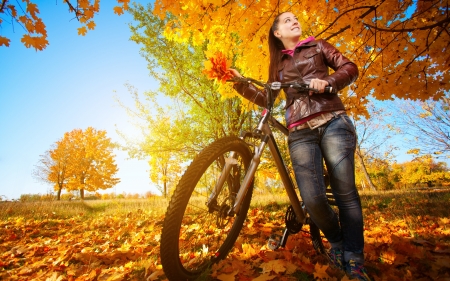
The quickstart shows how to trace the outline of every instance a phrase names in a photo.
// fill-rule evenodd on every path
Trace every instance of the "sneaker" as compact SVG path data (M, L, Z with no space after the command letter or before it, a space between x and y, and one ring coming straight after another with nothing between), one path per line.
M363 265L363 264L358 263L353 260L349 260L345 267L345 270L348 276L352 279L354 279L364 281L371 281L371 280L366 271Z
M333 248L329 251L328 255L333 266L341 270L345 270L344 263L344 256L342 251L338 248Z

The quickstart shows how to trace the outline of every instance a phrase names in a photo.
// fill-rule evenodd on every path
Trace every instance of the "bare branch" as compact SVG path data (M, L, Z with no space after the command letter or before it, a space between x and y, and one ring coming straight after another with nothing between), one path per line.
M420 27L414 28L391 29L387 28L382 28L366 23L362 24L367 27L374 29L378 31L389 32L400 32L398 33L410 32L418 30L425 30L432 29L439 26L440 27L445 28L446 25L450 22L450 18L447 18L434 24Z

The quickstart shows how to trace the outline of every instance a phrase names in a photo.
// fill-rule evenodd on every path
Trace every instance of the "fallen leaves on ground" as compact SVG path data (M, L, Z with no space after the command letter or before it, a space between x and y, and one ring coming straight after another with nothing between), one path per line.
M150 212L138 210L123 215L111 216L102 215L88 216L81 214L77 217L66 219L48 217L42 220L27 219L14 217L0 221L0 280L7 280L118 280L166 280L159 258L159 242L163 217L154 215ZM450 218L430 215L420 216L406 215L402 218L374 208L366 208L365 213L365 245L366 267L373 280L450 280ZM267 248L267 240L272 232L282 233L285 207L275 210L251 209L242 231L234 247L226 258L213 266L210 273L210 280L228 281L233 280L245 281L278 280L337 280L346 281L350 279L337 269L331 267L324 256L317 254L311 244L309 234L303 231L290 236L285 247L274 251Z

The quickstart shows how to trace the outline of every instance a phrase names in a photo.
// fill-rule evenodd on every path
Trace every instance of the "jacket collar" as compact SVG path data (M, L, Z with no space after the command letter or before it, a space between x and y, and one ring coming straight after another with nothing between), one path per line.
M312 41L308 42L296 47L294 50L294 54L295 52L295 51L300 49L305 48L316 46L318 44L316 39ZM284 60L285 58L290 56L289 54L285 53L283 53L281 57L281 60Z

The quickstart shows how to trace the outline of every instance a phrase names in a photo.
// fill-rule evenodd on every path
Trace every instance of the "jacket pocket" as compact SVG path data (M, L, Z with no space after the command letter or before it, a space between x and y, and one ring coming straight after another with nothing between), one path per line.
M303 57L307 59L312 58L318 55L319 53L320 55L320 49L318 48L310 48L310 49L305 52L304 51Z

